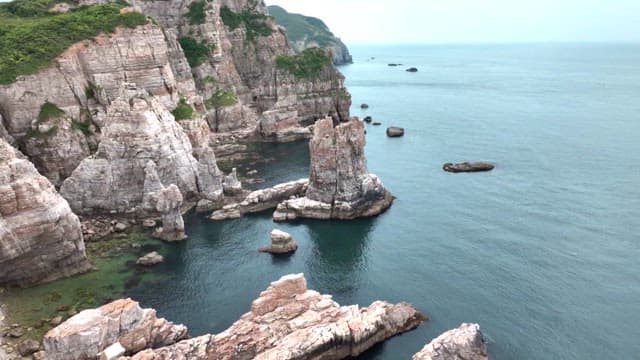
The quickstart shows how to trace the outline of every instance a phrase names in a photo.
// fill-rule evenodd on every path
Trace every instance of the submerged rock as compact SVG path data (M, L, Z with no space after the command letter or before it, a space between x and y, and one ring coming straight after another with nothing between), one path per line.
M412 67L405 70L408 72L418 72L418 69L414 67Z
M133 354L146 348L163 346L172 344L187 337L187 328L183 325L176 325L166 320L156 317L156 311L152 309L142 309L137 302L130 299L120 299L96 309L84 310L50 331L45 335L43 343L48 360L73 360L96 359L99 353L118 341L128 354Z
M258 250L261 252L265 252L275 254L281 254L295 252L299 246L297 244L290 234L280 230L274 229L271 233L271 244L268 246L262 247Z
M54 187L45 177L41 176L33 165L4 140L0 138L0 284L5 283L23 286L39 282L49 281L87 271L91 268L86 256L80 221L70 208L67 202L56 191Z
M369 107L369 105L365 103L361 104L360 108L363 109L368 109Z
M460 327L446 332L439 336L428 344L419 352L412 357L412 360L448 360L453 359L476 360L488 360L488 355L487 348L478 324L471 324L463 323Z
M456 164L450 163L445 163L443 166L443 170L449 172L457 173L462 172L476 172L489 171L494 169L495 165L490 163L484 162L465 162Z
M386 131L387 136L390 137L400 137L404 136L404 128L398 127L388 127Z
M378 300L367 307L361 308L357 305L341 306L331 299L331 295L322 295L315 291L307 289L306 280L302 274L285 276L270 285L251 305L251 309L230 327L217 335L206 335L182 341L170 346L153 349L148 349L138 353L131 358L136 360L203 359L229 360L236 359L276 359L280 360L293 359L341 359L359 355L377 343L416 327L425 320L424 316L411 305L404 303L392 304Z
M151 266L156 265L163 262L164 261L164 257L157 252L155 251L150 253L149 253L141 257L136 260L136 264L144 266Z
M40 344L37 340L28 339L20 342L17 347L18 353L22 356L28 356L36 352L40 349Z
M310 143L311 164L309 186L304 197L288 200L278 205L277 209L273 216L274 220L279 221L291 220L299 217L323 219L350 219L377 215L387 209L393 203L393 197L384 187L378 177L368 172L364 153L365 139L363 122L355 117L348 122L335 125L330 117L316 122L313 138Z

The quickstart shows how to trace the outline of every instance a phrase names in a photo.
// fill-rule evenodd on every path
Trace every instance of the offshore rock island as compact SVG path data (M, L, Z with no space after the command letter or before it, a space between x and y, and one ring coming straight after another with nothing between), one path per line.
M0 286L30 286L93 270L84 241L100 243L125 239L130 227L141 226L154 237L168 242L189 240L182 214L191 209L209 214L211 220L224 220L274 208L275 222L302 218L347 220L378 215L390 207L394 199L378 177L368 172L364 151L365 133L363 121L350 116L351 97L332 62L350 62L350 55L306 44L295 52L281 27L270 17L262 0L83 1L79 2L19 0L0 6L0 44L5 51L0 60ZM308 289L304 276L288 275L273 283L251 305L251 310L221 334L188 338L187 328L157 317L154 309L143 309L132 299L117 300L91 310L87 303L59 307L43 343L29 338L17 344L18 353L40 359L339 359L358 355L381 341L416 327L427 319L410 304L377 301L366 307L338 305L331 297ZM235 168L226 175L218 165L217 151L233 159L236 148L262 142L286 142L309 139L310 177L252 191L244 189ZM289 234L274 232L270 252L290 252L298 247ZM164 261L158 252L150 252L136 262L141 267ZM34 328L17 324L5 332L18 339ZM141 248L142 244L132 243L126 246Z

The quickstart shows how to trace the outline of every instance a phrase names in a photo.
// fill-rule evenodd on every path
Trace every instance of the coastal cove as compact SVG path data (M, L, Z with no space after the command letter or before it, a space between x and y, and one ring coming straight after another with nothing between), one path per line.
M368 305L375 300L410 302L429 317L429 321L364 353L359 359L407 359L437 335L466 321L481 324L492 359L571 359L626 358L640 351L636 329L640 291L640 249L634 229L640 216L640 142L639 104L640 86L640 47L631 45L505 45L497 46L458 46L350 47L356 64L340 67L353 100L352 116L371 116L383 126L366 125L368 170L378 175L396 198L393 206L379 217L346 221L299 220L291 223L273 224L270 211L221 222L210 221L205 214L188 213L185 217L186 242L153 244L165 257L165 262L151 269L142 282L127 289L116 283L107 297L122 294L158 311L158 316L187 325L191 336L222 331L248 310L251 302L271 282L286 274L304 273L310 288L332 295L338 303ZM260 144L260 150L270 161L239 166L241 176L251 169L265 182L249 186L259 188L309 176L309 155L305 142L285 144ZM273 256L256 251L267 243L274 227L292 234L299 246L296 254ZM467 160L491 161L497 165L491 173L451 174L441 170L443 163ZM398 139L386 138L386 126L405 127L407 135ZM112 261L122 264L135 258L129 254ZM416 74L404 71L409 66L420 69ZM388 63L403 63L402 67L389 67ZM370 105L366 110L359 109L362 102ZM79 281L80 276L61 281Z

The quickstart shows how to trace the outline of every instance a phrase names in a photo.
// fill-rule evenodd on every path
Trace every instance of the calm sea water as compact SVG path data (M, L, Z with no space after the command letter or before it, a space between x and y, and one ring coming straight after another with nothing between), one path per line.
M640 354L640 106L640 45L557 45L477 46L353 47L356 64L341 68L354 101L353 115L370 115L384 124L380 127L367 126L367 153L369 167L398 198L390 210L377 218L345 222L304 221L274 226L268 213L216 224L194 214L187 217L188 241L165 248L169 261L155 271L167 276L159 283L134 290L129 294L173 321L187 323L193 335L223 330L248 309L250 303L270 282L285 274L304 272L312 289L332 294L339 303L367 305L377 299L412 302L432 319L413 332L394 338L363 355L363 359L407 359L438 334L463 322L479 322L487 338L493 359L634 359ZM257 167L269 184L307 176L309 155L304 144L271 146L269 150L276 161ZM301 247L292 257L273 257L255 252L275 226L292 233ZM440 170L444 161L487 160L498 164L493 173L449 174ZM386 139L384 129L388 124L406 127L405 138ZM421 70L413 75L403 70L412 65ZM358 108L363 101L371 106L366 112ZM403 67L388 67L387 63L403 63Z

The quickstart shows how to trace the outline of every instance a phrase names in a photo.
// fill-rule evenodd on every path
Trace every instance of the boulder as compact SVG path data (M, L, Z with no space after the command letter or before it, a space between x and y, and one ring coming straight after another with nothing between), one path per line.
M117 232L125 232L128 228L129 227L127 224L120 222L119 222L114 226L114 230Z
M378 126L382 125L381 122L373 122L372 125L374 126Z
M290 234L280 230L274 229L271 233L271 244L268 246L262 247L258 250L261 252L265 252L275 254L281 254L295 252L299 246L297 244Z
M480 172L493 170L495 166L494 164L486 162L465 162L456 164L450 163L445 163L443 166L443 170L449 172L455 173L464 172Z
M122 356L125 355L126 349L118 342L117 342L104 349L100 354L99 360L114 360L118 359Z
M22 356L28 356L36 352L40 349L40 344L37 340L28 339L20 342L17 347L18 353Z
M364 103L360 105L360 108L363 109L368 109L369 107L369 105L365 103Z
M144 266L151 266L156 265L163 262L164 261L164 257L157 252L155 251L150 253L149 253L141 257L136 260L136 264Z
M147 348L163 346L172 344L187 337L187 328L182 325L175 325L167 320L156 317L156 311L152 309L142 309L137 302L130 299L120 299L96 309L84 310L48 332L45 336L43 343L48 360L75 360L94 359L104 350L118 341L126 352L132 354Z
M143 227L148 228L154 228L156 225L156 221L153 219L144 219L142 223Z
M368 116L364 117L363 121L366 123L371 123L373 119L372 118L371 116Z
M404 128L398 127L388 127L386 131L387 136L390 137L400 137L404 136Z
M488 355L487 348L478 324L471 324L463 323L460 327L446 332L439 336L428 344L419 352L412 357L412 360L447 360L454 359L477 360L488 360Z
M411 67L405 70L408 72L414 72L412 73L418 72L418 69L414 67Z

